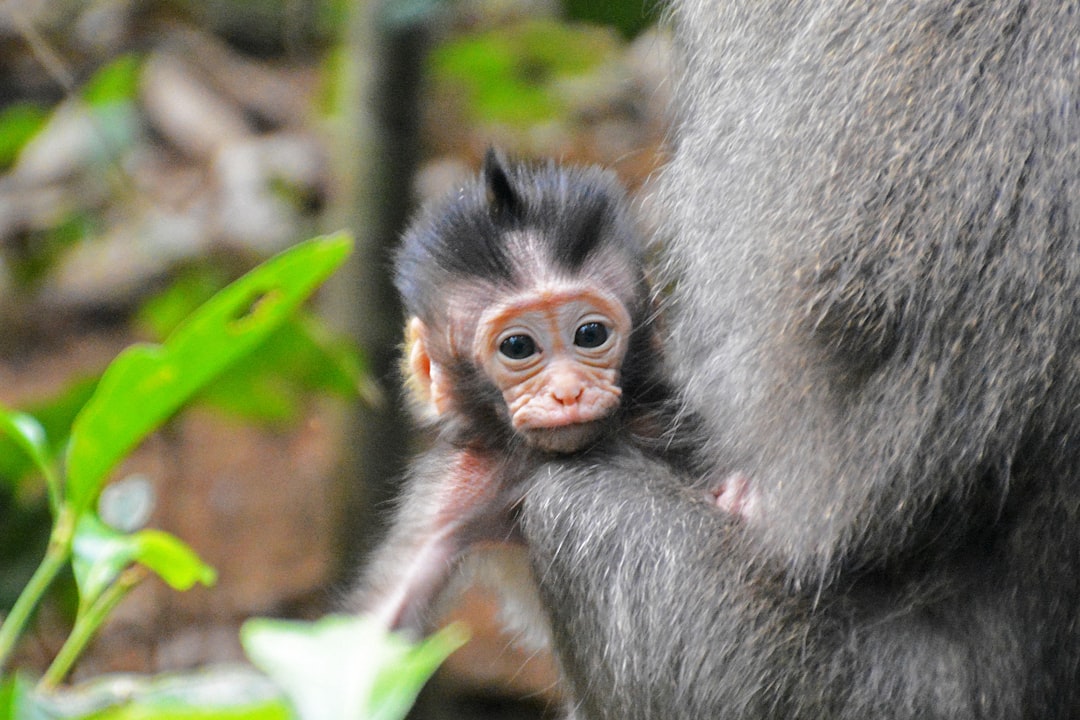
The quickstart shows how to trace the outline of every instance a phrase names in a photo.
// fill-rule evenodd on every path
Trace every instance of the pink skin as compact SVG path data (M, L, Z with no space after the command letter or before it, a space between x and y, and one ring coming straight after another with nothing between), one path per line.
M607 293L580 286L555 286L547 289L530 291L488 309L481 318L474 344L474 356L502 392L515 430L523 432L589 423L605 418L617 408L621 395L618 379L630 332L630 318L622 303ZM524 358L511 358L499 351L500 343L513 336L527 336L535 343L536 352ZM598 323L606 329L607 339L596 348L577 346L574 341L577 330L587 323Z
M438 349L452 357L468 353L502 393L513 429L536 447L556 452L573 452L582 448L599 432L600 422L618 408L621 398L620 371L631 331L631 320L623 302L610 293L581 283L551 281L478 309L477 315L464 313L436 335L417 317L407 323L408 380L425 413L435 417L454 411L454 391L441 364L449 359L431 354ZM596 347L584 347L574 343L577 331L585 325L595 323L604 326L608 337ZM527 336L536 348L527 357L513 358L500 351L503 341L516 336Z
M758 513L758 497L751 487L749 478L741 472L735 472L728 476L714 489L709 494L711 500L720 510L744 519L751 519Z

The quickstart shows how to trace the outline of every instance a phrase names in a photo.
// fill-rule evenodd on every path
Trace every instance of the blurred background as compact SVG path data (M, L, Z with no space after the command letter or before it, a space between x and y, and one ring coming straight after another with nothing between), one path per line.
M58 447L105 365L129 343L161 340L187 312L253 265L298 241L320 233L349 228L357 237L357 252L311 307L150 439L116 473L100 512L171 531L192 545L220 573L216 587L177 594L156 581L145 582L121 605L75 671L74 680L115 671L157 672L243 659L236 628L249 615L314 618L336 608L365 555L379 540L396 480L414 447L400 399L395 359L403 321L389 277L389 254L416 204L451 190L493 144L512 156L600 164L615 169L647 210L650 182L665 156L672 49L652 0L5 0L0 3L0 403L33 412ZM412 714L416 718L552 718L559 707L551 658L516 645L500 628L489 592L469 587L449 614L470 624L475 638L443 667ZM45 492L18 454L0 445L0 608L8 608L42 556L50 526ZM19 665L41 669L56 652L69 626L74 597L70 582L60 584L19 650Z

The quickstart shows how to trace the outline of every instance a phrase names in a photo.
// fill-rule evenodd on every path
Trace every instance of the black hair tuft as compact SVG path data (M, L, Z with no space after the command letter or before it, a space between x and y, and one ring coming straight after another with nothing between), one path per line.
M512 183L506 169L504 161L493 147L489 147L485 155L482 168L482 175L492 216L497 221L508 222L520 222L523 208L522 201Z
M565 167L552 162L534 165L506 161L495 149L487 150L479 176L465 183L458 192L426 205L408 229L396 258L396 282L408 312L424 319L439 313L444 289L461 280L479 279L503 285L515 285L527 279L516 276L525 269L520 258L512 257L513 246L506 241L511 233L524 232L535 236L545 248L549 263L570 273L580 272L597 250L605 245L625 254L631 267L641 266L643 246L628 209L624 191L611 173L594 167Z

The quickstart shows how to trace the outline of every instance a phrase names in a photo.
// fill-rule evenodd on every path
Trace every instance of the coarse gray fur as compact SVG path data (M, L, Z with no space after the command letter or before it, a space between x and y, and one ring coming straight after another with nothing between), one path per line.
M1075 2L685 0L672 11L686 66L676 149L660 201L667 214L673 358L681 387L704 419L714 476L743 473L758 496L755 514L743 522L709 507L671 467L630 450L602 463L571 459L542 467L524 502L520 519L579 718L652 718L1080 718L1080 201L1080 6Z

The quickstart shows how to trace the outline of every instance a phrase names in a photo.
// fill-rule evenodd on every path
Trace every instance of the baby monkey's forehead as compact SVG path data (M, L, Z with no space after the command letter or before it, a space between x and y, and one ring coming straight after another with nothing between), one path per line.
M555 320L585 312L602 313L610 321L620 325L629 325L629 315L619 299L603 289L576 282L562 283L548 283L508 296L486 308L480 318L480 330L495 333L509 322L529 314L541 315Z
M573 281L541 284L527 290L508 295L484 309L472 333L472 348L475 356L482 357L496 348L508 332L516 332L514 325L530 325L529 318L548 326L550 332L573 331L578 322L601 322L619 338L627 337L631 331L632 318L629 311L622 300L604 289Z

